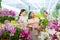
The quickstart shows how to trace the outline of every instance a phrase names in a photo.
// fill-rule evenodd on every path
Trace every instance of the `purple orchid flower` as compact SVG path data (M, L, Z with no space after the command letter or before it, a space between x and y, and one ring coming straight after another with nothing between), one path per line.
M10 32L10 36L14 36L14 34L16 31L15 27L11 25L7 26L4 26L3 29L5 31Z
M29 29L25 28L23 28L21 33L20 36L22 38L26 38L26 40L32 40L31 37Z
M15 16L15 12L12 10L10 11L9 12L11 16Z
M8 31L8 26L3 26L3 30L5 31Z
M50 29L54 29L58 28L58 21L56 20L52 20L48 22L48 27L49 25Z
M14 34L16 31L17 30L13 27L10 27L9 32L10 32L10 36L14 36Z
M5 8L6 9L0 9L0 16L9 16L7 15L15 16L15 12L12 10L9 11L9 10Z
M0 11L0 17L2 13L2 12L1 8Z
M9 10L7 9L3 9L4 15L7 16L9 15Z
M13 27L11 27L9 31L11 32L9 33L15 33L16 29Z

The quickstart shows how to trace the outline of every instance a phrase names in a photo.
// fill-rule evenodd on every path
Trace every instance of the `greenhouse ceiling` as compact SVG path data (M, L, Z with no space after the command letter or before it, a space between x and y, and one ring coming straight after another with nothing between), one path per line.
M6 8L8 6L14 8L20 9L24 8L30 10L37 10L43 8L43 7L47 9L48 10L50 10L54 8L59 0L2 0L2 4L3 8L5 4Z

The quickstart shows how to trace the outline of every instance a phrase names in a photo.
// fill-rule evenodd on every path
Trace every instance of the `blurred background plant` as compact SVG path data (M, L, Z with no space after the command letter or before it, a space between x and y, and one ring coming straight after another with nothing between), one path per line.
M60 3L57 3L54 10L52 12L52 16L56 18L56 17L60 16L59 15Z
M0 7L1 9L1 4L2 0L0 0Z

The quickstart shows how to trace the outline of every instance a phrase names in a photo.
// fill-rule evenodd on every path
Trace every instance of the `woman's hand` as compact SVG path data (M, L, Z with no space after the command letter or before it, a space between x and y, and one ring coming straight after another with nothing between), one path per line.
M33 22L28 22L28 25L33 24L35 23Z

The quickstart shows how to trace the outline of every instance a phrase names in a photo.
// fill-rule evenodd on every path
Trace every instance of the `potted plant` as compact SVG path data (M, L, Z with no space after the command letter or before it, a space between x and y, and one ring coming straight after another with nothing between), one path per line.
M2 40L8 40L7 37L3 37L5 38L2 38Z

